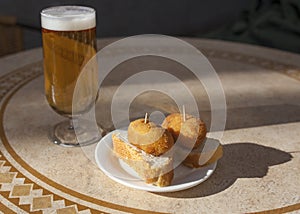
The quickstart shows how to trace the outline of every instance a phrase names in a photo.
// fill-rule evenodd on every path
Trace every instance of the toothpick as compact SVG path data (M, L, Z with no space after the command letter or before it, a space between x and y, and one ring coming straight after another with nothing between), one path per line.
M144 123L147 123L148 113L145 114Z
M182 106L183 110L183 120L185 123L186 119L185 106L184 105Z

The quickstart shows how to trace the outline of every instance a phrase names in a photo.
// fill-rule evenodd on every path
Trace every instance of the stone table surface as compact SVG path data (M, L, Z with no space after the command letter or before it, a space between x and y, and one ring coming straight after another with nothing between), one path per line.
M88 152L81 148L65 148L52 144L48 138L48 131L54 124L63 119L50 108L44 96L43 85L42 49L38 48L4 57L0 59L0 190L0 210L4 213L148 213L267 213L300 212L300 55L256 46L212 40L182 38L202 52L206 56L218 75L224 91L227 107L227 117L225 129L220 140L223 145L224 153L211 177L197 186L177 192L161 193L148 192L127 187L108 178L91 160L96 143L87 148ZM97 122L107 131L113 129L112 119L110 114L112 99L120 84L130 76L144 70L163 70L175 75L185 84L195 98L202 118L209 125L211 121L211 112L209 98L202 84L184 67L164 58L150 56L131 59L117 66L105 80L96 107ZM153 90L142 93L132 101L128 113L130 118L142 117L147 112L159 111L165 114L179 110L170 98ZM99 50L117 39L102 39L98 41ZM166 80L164 87L178 90L174 82ZM128 102L128 97L119 97L120 102ZM143 85L136 84L136 91L143 90ZM178 97L183 95L178 91Z

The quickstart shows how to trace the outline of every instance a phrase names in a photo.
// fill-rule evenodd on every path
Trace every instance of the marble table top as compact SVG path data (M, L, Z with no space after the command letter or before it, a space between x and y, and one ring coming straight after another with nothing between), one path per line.
M225 93L227 108L227 120L221 141L224 151L223 157L218 161L216 169L210 178L195 187L177 192L155 193L129 188L110 179L93 163L82 148L66 148L52 144L47 137L49 129L63 118L55 113L49 106L44 96L43 85L42 50L39 48L0 58L0 212L5 213L141 213L267 213L300 212L300 55L256 46L213 40L182 38L198 49L208 58L218 75ZM174 72L183 77L184 81L195 97L196 101L201 104L201 117L210 124L210 110L207 95L197 80L178 68L171 62L152 57L131 60L118 66L104 82L103 92L100 96L97 105L97 122L108 131L113 129L110 113L111 100L118 86L125 78L142 69L154 68ZM129 113L131 118L141 117L147 111L157 110L167 113L174 111L167 98L147 91L134 100ZM117 39L102 39L97 41L99 49L111 43ZM91 146L91 154L95 147Z

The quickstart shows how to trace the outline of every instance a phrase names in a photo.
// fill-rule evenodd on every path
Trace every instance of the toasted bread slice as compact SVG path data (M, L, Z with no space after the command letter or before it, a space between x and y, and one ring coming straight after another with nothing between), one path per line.
M177 151L175 152L177 157L185 157L185 158L182 163L186 166L193 168L197 168L205 166L215 162L220 159L223 155L223 148L219 141L215 139L209 138L207 138L200 147L196 148L197 149L188 150L184 147L181 147L175 150Z
M170 185L174 176L173 163L173 157L155 156L145 153L144 151L129 143L124 138L119 135L114 134L112 137L113 144L113 148L115 155L129 165L132 169L136 171L139 176L147 183L162 187Z

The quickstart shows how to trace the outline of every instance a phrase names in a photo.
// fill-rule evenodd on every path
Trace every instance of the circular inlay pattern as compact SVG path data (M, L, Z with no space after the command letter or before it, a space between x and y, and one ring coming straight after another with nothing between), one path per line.
M32 116L31 124L38 124L28 127L21 125L15 118L30 120L30 116L24 116L25 110L38 111L41 107L41 115L46 113L45 118L50 118L54 113L47 109L41 101L42 85L42 62L34 62L4 75L0 77L0 117L1 121L0 130L1 143L0 148L0 178L1 210L5 213L15 212L20 213L24 212L63 213L114 213L118 212L139 213L159 213L172 212L186 210L194 201L196 202L189 212L194 213L205 203L208 208L217 212L223 208L222 199L230 196L227 192L245 195L253 192L243 187L243 178L237 181L224 176L223 180L218 179L224 170L217 169L216 173L208 183L202 188L196 187L193 192L181 192L174 194L159 195L126 189L110 180L99 172L95 171L96 166L90 166L86 168L90 176L96 175L103 180L101 187L95 187L95 193L89 185L94 184L95 180L89 181L84 179L81 183L82 188L76 188L75 184L66 185L66 181L60 180L57 174L52 176L50 169L43 171L40 166L34 162L34 153L27 149L42 149L46 156L38 160L46 161L42 164L53 166L53 162L46 163L53 158L46 155L57 153L58 157L69 155L70 163L66 163L65 167L72 166L72 155L79 155L81 151L61 149L62 153L57 152L60 148L47 142L36 145L28 143L31 147L18 146L22 141L21 136L14 136L15 127L22 128L21 133L27 133L23 140L25 141L30 138L32 133L43 132L48 128L47 121L41 121L35 122L36 117ZM217 49L200 49L210 59L222 60L256 66L263 69L279 72L300 81L300 70L295 66L256 56L236 52L224 51ZM251 201L242 205L233 205L233 209L237 212L250 212L262 210L277 213L300 210L299 195L291 196L291 201L281 201L280 205L276 207L266 204L267 209L260 205L266 201ZM288 169L295 168L295 174L300 172L296 162L300 162L299 151L284 152L268 147L249 144L242 145L250 150L254 147L259 147L254 151L269 152L280 156L281 160L275 164L276 160L268 159L274 162L274 166L278 164L285 164ZM281 178L273 167L269 172L272 176L275 172L275 183L264 181L270 179L264 177L264 173L257 172L257 176L245 176L258 191L265 191L267 197L271 190L278 188L276 177ZM231 144L229 139L225 148L233 157L237 157L239 143ZM20 106L15 109L11 110L13 104L20 102L20 99L28 100L28 105L38 101L37 106ZM29 92L38 91L37 95L24 97L26 90ZM228 159L227 155L219 166L225 168L224 161ZM11 115L7 112L17 112L21 115ZM223 187L217 191L212 185ZM214 202L219 204L219 208L214 206ZM44 135L38 139L46 139ZM77 176L81 172L74 172ZM261 179L261 183L254 180ZM141 201L135 200L139 196ZM80 160L85 160L83 155ZM19 112L17 108L23 108ZM239 172L245 175L247 172ZM133 199L129 198L131 193ZM114 198L110 199L111 194ZM86 187L88 191L84 192Z

